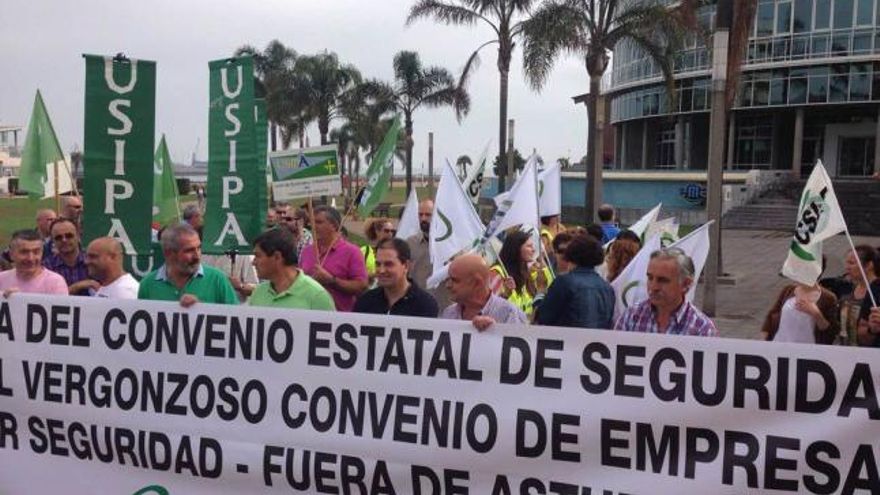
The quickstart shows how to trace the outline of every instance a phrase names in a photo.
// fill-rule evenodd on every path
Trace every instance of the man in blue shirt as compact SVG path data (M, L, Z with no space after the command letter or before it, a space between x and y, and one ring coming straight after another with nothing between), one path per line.
M615 239L619 233L620 229L615 222L615 211L612 205L608 204L602 204L597 212L603 232L603 236L601 242L603 245Z
M599 329L612 329L615 297L612 287L593 268L603 261L603 249L597 240L589 236L581 235L571 240L563 254L564 259L573 266L572 270L556 278L549 288L545 298L538 306L535 322L540 325L590 328Z

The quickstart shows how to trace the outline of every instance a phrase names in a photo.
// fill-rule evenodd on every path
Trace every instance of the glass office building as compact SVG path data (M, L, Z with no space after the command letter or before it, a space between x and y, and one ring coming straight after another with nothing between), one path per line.
M728 126L725 170L791 170L805 175L820 157L833 177L863 177L874 173L880 135L880 0L760 0ZM669 98L659 68L639 49L626 41L616 46L610 78L604 89L610 101L610 118L614 128L613 153L606 153L607 167L620 170L706 170L708 156L711 50L706 48L708 40L694 34L676 59L676 98ZM705 7L698 18L706 26L712 26L714 7Z

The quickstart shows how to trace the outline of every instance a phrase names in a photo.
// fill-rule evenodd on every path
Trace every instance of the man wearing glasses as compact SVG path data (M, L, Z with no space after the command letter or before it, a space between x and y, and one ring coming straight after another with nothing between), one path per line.
M89 295L89 289L96 290L101 286L98 282L89 278L87 265L81 248L79 233L76 225L73 220L63 217L54 220L49 229L55 252L43 260L43 266L61 275L67 284L70 295Z
M286 208L279 213L276 205L276 215L278 215L278 223L286 228L292 234L294 242L297 258L300 259L303 249L313 241L313 237L311 232L305 228L306 220L306 211L301 209L291 210L289 205L284 204Z

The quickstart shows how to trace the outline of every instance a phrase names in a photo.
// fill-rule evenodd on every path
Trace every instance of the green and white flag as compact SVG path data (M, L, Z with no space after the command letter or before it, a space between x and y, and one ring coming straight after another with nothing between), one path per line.
M488 141L476 166L469 171L463 182L463 187L474 204L477 204L479 200L479 196L482 188L489 148L491 141Z
M366 174L366 184L358 205L358 214L362 217L367 217L375 208L384 196L391 179L394 153L398 140L401 127L400 117L396 115L379 148L373 157Z
M30 199L48 198L55 195L55 175L56 163L61 179L58 184L58 194L69 192L71 188L71 183L69 171L56 135L39 90L36 94L34 104L22 153L20 167L19 189L28 192Z
M255 103L256 137L257 149L257 167L261 170L266 179L258 183L258 201L263 207L260 218L261 225L265 224L265 216L269 206L269 176L267 176L268 162L268 124L266 102L265 98L256 98Z
M846 225L829 177L821 161L818 161L813 170L802 193L795 231L782 272L784 276L801 283L812 286L818 281L822 271L822 241L846 230Z
M151 236L150 221L153 202L156 62L90 55L84 55L86 65L84 162L85 166L83 230L85 244L100 236L114 237L120 241L128 255L149 253Z
M166 142L165 135L163 134L155 154L154 161L153 206L153 220L163 227L180 221L179 196L173 165Z
M252 252L251 242L262 230L266 204L259 199L265 194L262 184L266 181L265 168L259 162L256 104L254 93L254 71L252 58L247 56L210 62L209 149L208 185L202 248L203 252L211 254L221 254L231 251L248 254Z
M614 290L615 294L614 318L615 322L626 309L648 298L646 283L648 265L650 261L650 255L661 247L660 235L655 235L646 241L636 255L623 270L610 284Z
M438 270L455 255L464 250L473 247L484 231L484 226L460 183L459 179L452 166L447 162L442 173L436 194L435 207L429 230L429 252L434 271Z

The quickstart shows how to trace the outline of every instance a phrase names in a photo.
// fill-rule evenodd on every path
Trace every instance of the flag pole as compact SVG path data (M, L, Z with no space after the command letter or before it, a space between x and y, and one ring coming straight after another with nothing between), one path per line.
M877 303L873 293L871 290L870 283L867 278L864 268L854 244L845 222L844 221L845 229L845 234L850 245L856 262L859 268L861 276L865 284L867 294L872 304L872 307L877 308Z
M54 182L53 180L56 211L56 215L61 216L61 203L59 189L59 169L57 160L53 162L54 176Z

